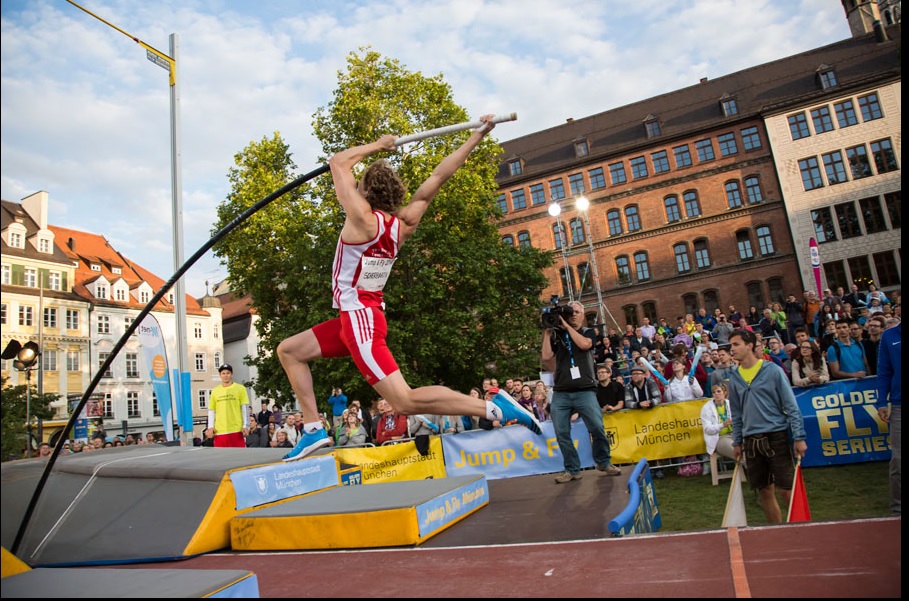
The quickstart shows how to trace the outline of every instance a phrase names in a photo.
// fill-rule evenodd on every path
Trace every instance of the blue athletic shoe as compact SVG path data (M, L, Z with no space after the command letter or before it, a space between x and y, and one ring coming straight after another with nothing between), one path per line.
M497 416L503 425L513 420L529 429L534 433L538 435L542 434L540 423L534 415L526 410L508 394L500 390L493 398L492 401L501 414L501 416Z
M284 456L282 460L286 462L301 459L307 456L322 447L328 446L332 443L323 427L311 433L303 433L294 448Z

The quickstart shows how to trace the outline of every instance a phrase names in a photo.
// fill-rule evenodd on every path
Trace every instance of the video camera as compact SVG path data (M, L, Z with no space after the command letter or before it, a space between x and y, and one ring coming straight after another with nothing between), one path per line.
M550 305L543 308L541 316L541 327L544 329L561 329L561 322L560 318L564 318L567 322L573 315L574 309L567 305L558 305L558 295L553 295L550 300Z

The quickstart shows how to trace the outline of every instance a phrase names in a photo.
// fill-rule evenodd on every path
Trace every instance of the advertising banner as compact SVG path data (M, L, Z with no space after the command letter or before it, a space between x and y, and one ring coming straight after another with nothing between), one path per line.
M144 356L162 420L163 428L167 441L174 441L173 424L173 407L168 366L163 334L158 321L152 314L148 314L139 325L138 330L140 344Z

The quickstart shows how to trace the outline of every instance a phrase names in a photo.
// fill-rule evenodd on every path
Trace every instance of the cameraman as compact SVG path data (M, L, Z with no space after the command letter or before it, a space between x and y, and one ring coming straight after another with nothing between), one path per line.
M592 329L584 326L584 310L581 302L570 303L558 313L560 327L543 327L542 360L544 369L554 372L554 384L550 413L559 448L562 454L565 471L554 479L558 484L580 479L580 460L571 436L571 416L576 412L581 417L592 439L592 450L597 469L611 476L621 475L621 469L612 465L608 438L605 433L603 417L596 398L597 381L595 377L593 351L595 343L595 334Z

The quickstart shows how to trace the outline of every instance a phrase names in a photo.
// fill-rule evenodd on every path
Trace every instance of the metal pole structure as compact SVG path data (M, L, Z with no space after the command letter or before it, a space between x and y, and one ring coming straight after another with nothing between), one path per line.
M568 292L569 303L574 301L571 273L567 257L567 248L568 239L566 230L562 221L559 217L561 213L561 205L555 201L549 205L548 210L549 214L555 218L558 226L558 237L557 242L560 246L563 262L563 277L559 279L564 281Z
M184 246L182 200L182 156L180 143L181 139L181 124L179 106L180 97L179 80L177 69L179 50L179 35L174 33L170 35L171 69L170 85L172 177L174 266L175 273L184 263L183 252ZM178 368L181 375L188 371L187 360L188 353L186 332L187 326L187 316L185 286L185 281L181 278L176 281L174 289L175 329ZM176 416L181 400L172 395L172 415ZM191 445L192 439L192 430L188 432L182 432L184 441ZM183 390L174 383L172 390ZM183 393L189 394L188 390Z
M591 264L593 269L594 279L598 304L598 324L606 324L603 312L606 311L618 329L619 325L605 304L603 300L598 268L592 237L592 229L590 223L588 211L589 205L589 201L586 197L582 196L576 200L576 206L583 215Z
M26 380L27 384L26 389L26 396L27 400L26 409L26 424L27 428L26 447L26 458L30 458L31 444L30 395L30 381L31 367L26 368Z

